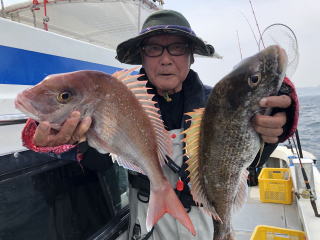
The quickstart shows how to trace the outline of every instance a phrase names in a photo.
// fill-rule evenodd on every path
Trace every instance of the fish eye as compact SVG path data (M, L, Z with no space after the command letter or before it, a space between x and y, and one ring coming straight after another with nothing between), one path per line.
M72 98L72 93L68 91L66 91L59 93L57 96L57 101L60 103L64 104L69 102Z
M254 87L255 87L259 84L261 79L261 75L259 73L255 73L257 74L254 74L248 77L248 82L249 86Z

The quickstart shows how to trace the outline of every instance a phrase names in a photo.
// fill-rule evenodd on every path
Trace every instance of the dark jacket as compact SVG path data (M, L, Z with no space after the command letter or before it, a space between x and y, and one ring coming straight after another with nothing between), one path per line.
M183 114L184 113L190 112L198 108L205 107L208 98L212 88L203 84L200 80L197 73L191 70L183 83L182 89L183 95L183 111L181 115L181 125L177 128L181 128L185 129L189 127L191 121L186 121L189 117ZM109 154L100 154L94 149L88 146L86 142L85 142L70 150L62 153L57 156L58 158L67 159L79 159L79 155L82 160L81 164L89 169L98 171L103 170L111 166L112 164ZM293 99L293 103L289 108L285 110L287 115L287 123L284 127L284 133L280 136L280 140L282 141L289 137L294 131L297 125L298 111L298 104L295 89L288 79L289 83L284 83L279 94L287 94ZM259 154L249 168L250 174L249 178L249 184L256 185L257 175L256 169L262 166L276 147L278 144L266 144L266 145L259 161ZM35 151L42 151L37 149L33 149L31 133L24 138L25 146ZM149 81L147 86L152 88L151 90L155 95L156 98L161 98L156 93L155 89ZM25 133L29 131L28 122L23 132ZM282 109L274 109L274 112L281 111L285 111ZM141 80L147 80L147 77L141 77ZM26 140L30 140L29 144L26 144ZM143 69L141 69L141 73L145 73ZM250 179L252 177L252 182Z
M208 98L212 89L212 87L204 85L200 80L198 75L195 71L191 70L183 83L182 89L183 95L183 113L191 112L195 109L205 107ZM257 171L267 160L278 144L266 144L263 152L260 159L260 154L257 155L254 161L249 168L249 176L248 185L256 185L259 170ZM100 170L108 166L106 158L111 158L107 155L103 155L99 154L96 150L90 148L84 152L84 159L82 160L82 164L91 169L95 169ZM136 174L132 177L129 173L129 179L131 183L134 187L141 188L145 192L149 192L149 182L146 176L140 174L138 178ZM179 128L187 129L190 125L190 121L185 121L189 118L186 114L182 114L181 125ZM156 92L154 87L149 81L146 87L151 87L150 93L155 94L155 100L160 103L159 98L162 98ZM180 171L181 178L187 180L187 173L184 171ZM146 76L140 78L140 80L148 80ZM140 73L145 74L144 69L140 69ZM186 194L190 195L188 188L185 192ZM185 163L182 167L185 169L187 167ZM161 110L161 105L157 105ZM286 113L289 115L294 115L291 113Z

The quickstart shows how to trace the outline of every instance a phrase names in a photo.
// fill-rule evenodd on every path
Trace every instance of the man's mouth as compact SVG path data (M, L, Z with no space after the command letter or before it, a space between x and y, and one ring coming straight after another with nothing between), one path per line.
M159 75L164 76L170 76L174 74L169 73L162 73Z

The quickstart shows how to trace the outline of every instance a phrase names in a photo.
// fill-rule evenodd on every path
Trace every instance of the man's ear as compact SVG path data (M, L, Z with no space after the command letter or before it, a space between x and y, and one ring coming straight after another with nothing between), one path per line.
M194 63L194 56L192 52L190 55L190 67L191 65L192 64Z
M139 52L141 60L141 64L143 67L144 63L144 56L142 52L142 50L139 51Z

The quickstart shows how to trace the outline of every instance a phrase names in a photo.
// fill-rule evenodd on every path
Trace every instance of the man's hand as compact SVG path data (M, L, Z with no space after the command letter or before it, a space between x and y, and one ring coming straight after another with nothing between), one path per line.
M50 126L49 122L43 121L45 122L40 122L36 130L34 135L33 140L34 145L42 147L50 147L62 145L67 144L75 144L86 140L85 135L90 127L92 121L90 117L87 117L80 121L80 114L78 111L74 111L61 127L60 131L53 130Z
M261 136L264 142L269 143L276 143L279 141L279 137L283 132L283 127L287 121L286 114L285 112L279 112L272 116L257 115L253 118L253 122L254 128ZM288 108L291 104L291 98L285 94L280 96L272 96L264 98L260 101L260 107L273 108L275 107L280 108L284 108L282 109Z

